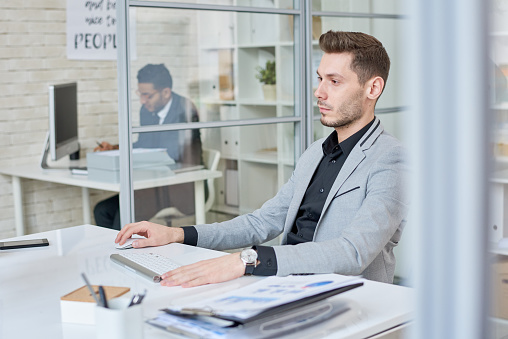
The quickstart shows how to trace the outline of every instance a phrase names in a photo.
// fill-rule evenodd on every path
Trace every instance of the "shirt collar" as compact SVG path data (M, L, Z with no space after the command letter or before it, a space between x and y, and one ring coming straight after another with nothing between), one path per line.
M339 143L338 142L337 132L334 130L327 138L323 143L322 147L324 155L328 155L334 152L336 145L340 148L346 157L348 156L354 147L368 130L372 125L375 119L375 118L360 130L346 139Z
M159 124L163 124L164 121L168 113L173 100L173 99L172 95L170 99L168 102L157 114L159 117Z

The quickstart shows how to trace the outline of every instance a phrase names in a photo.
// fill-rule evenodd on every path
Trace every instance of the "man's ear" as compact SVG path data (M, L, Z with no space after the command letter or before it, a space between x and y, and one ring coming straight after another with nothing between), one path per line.
M170 96L171 98L171 93L172 93L170 88L167 87L163 89L162 92L161 92L164 99L169 100Z
M384 81L381 77L377 76L370 79L367 83L367 96L369 99L376 100L381 94L383 90L384 86Z

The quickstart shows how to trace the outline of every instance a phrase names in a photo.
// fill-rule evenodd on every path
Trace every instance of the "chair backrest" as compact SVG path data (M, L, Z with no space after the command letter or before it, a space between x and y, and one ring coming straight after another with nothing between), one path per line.
M203 149L202 152L204 162L207 169L212 170L217 170L219 164L220 156L220 152L216 150L210 149ZM208 198L205 204L205 211L209 211L213 204L215 198L214 179L208 179L207 182L208 194Z

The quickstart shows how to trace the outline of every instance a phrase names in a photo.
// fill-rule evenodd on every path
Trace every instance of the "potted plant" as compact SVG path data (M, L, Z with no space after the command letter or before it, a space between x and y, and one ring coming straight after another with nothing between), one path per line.
M268 60L266 63L265 68L259 66L256 68L257 72L256 77L263 85L263 92L265 100L275 101L276 97L275 86L276 82L275 61Z

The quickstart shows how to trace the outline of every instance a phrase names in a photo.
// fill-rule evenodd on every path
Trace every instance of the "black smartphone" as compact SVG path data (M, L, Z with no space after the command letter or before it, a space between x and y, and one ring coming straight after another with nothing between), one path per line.
M33 239L16 241L12 241L0 242L0 250L15 249L23 248L34 247L48 246L49 244L48 240L46 238L42 239Z

